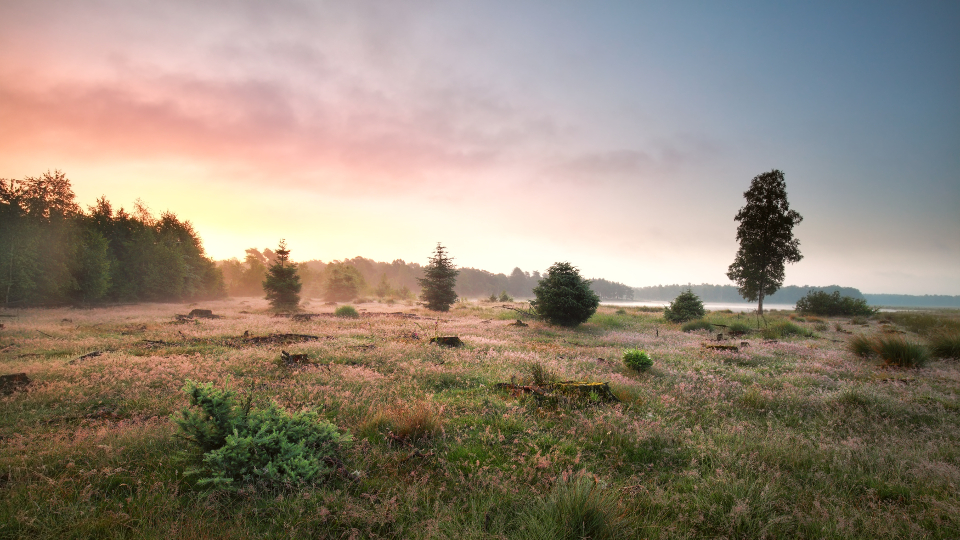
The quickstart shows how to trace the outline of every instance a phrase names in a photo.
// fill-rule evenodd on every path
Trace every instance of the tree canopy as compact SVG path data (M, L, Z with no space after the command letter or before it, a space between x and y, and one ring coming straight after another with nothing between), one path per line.
M417 280L421 287L421 299L425 302L428 309L435 311L448 311L450 307L457 299L457 294L454 290L458 273L453 264L453 260L446 252L446 248L438 243L433 256L429 259L429 263L424 269L424 277Z
M132 214L121 208L117 211L104 196L84 212L76 202L70 182L60 170L21 180L0 179L0 304L11 306L85 304L109 301L176 301L218 297L224 294L222 274L205 254L200 239L189 222L180 220L171 212L164 212L156 219L142 201L137 201Z
M737 230L737 239L740 245L734 261L729 267L727 276L737 283L739 292L743 298L749 301L759 300L757 313L762 314L764 297L773 294L783 285L786 262L794 263L803 259L799 249L799 240L793 237L793 227L802 221L802 216L789 207L784 177L781 171L773 170L754 177L749 188L744 194L747 203L740 209L734 219L740 223Z

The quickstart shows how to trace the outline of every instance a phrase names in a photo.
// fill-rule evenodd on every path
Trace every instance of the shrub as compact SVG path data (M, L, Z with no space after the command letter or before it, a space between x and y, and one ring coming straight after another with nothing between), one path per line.
M499 296L498 300L501 302L513 302L514 300L504 289Z
M934 336L930 339L929 344L930 350L933 356L940 358L947 358L960 359L960 333L950 334L942 333Z
M334 312L335 317L347 318L359 318L360 316L356 309L350 305L339 306Z
M818 322L814 324L814 329L819 332L824 332L828 331L829 327L826 322Z
M550 495L542 501L536 503L524 513L522 521L527 527L520 532L519 538L562 540L577 540L585 538L600 540L632 537L634 524L626 514L618 511L619 498L616 491L607 491L593 478L586 475L582 475L568 481L559 480Z
M215 389L211 383L199 384L188 380L183 389L189 396L191 408L184 408L173 419L184 436L199 448L203 455L203 467L192 472L201 475L198 485L231 488L240 483L294 484L315 482L331 470L326 461L337 456L341 446L351 441L349 435L339 433L334 425L319 419L316 411L306 411L290 414L273 402L265 409L251 409L249 403L242 407L237 404L233 391Z
M652 367L653 361L645 351L637 349L626 350L623 356L623 361L627 367L639 371L644 371Z
M536 298L531 302L531 306L541 318L553 324L573 327L587 321L596 311L599 304L599 297L589 287L590 282L581 277L578 270L569 263L565 262L558 262L549 268L546 274L533 291Z
M869 316L874 314L879 310L868 306L866 299L859 299L848 296L841 296L839 291L835 291L831 294L824 291L810 291L798 301L795 308L798 313L802 315L810 314L828 316Z
M698 319L700 320L690 321L686 323L681 327L683 332L688 332L692 331L703 330L711 331L715 328L711 323L702 319Z
M689 289L676 297L673 301L664 311L664 317L667 321L681 323L690 320L703 318L705 314L703 304L699 297Z

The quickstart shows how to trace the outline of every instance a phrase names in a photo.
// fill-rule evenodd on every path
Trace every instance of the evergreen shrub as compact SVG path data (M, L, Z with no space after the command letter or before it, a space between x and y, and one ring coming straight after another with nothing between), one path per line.
M539 283L533 290L535 297L530 303L537 314L549 323L564 326L573 327L587 321L596 311L599 305L599 296L591 290L589 281L581 277L577 268L566 262L558 262L551 266Z
M249 401L244 407L237 404L234 391L214 388L212 383L200 384L188 380L183 389L190 399L190 408L185 408L172 416L182 436L193 443L203 454L201 467L190 472L199 476L198 485L232 489L242 484L261 483L271 485L315 483L332 470L327 462L335 459L341 447L351 440L350 434L340 434L332 423L319 420L316 411L304 411L290 414L273 402L265 408L251 409Z
M689 289L678 295L664 311L664 318L670 322L680 323L691 320L704 318L705 312L703 303L699 297Z

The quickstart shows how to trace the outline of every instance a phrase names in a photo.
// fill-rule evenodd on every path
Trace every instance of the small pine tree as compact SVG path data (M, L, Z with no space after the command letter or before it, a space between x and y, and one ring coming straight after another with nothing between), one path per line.
M455 269L452 258L448 256L443 246L438 242L434 255L430 258L430 262L424 271L425 278L417 278L422 289L421 298L430 310L446 312L457 299L457 295L454 291L457 276L460 272Z
M664 318L669 321L678 323L696 319L700 319L704 317L705 311L702 301L692 290L688 289L676 297L673 301L664 311Z
M582 278L577 268L566 262L558 262L549 268L547 273L533 290L536 299L530 302L536 313L552 324L573 327L587 321L596 311L599 305L599 297L590 289L590 281Z
M263 288L266 294L266 298L275 310L285 310L296 309L300 300L300 293L302 286L297 270L297 265L289 261L290 251L286 248L285 240L281 240L276 253L276 258L267 271L266 278L263 282Z

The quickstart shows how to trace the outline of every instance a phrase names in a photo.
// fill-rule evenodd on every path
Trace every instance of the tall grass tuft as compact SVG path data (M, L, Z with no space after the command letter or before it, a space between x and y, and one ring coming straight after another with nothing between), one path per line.
M926 364L929 359L930 355L929 351L921 344L909 342L900 337L896 336L885 335L883 336L877 336L874 340L874 350L880 358L889 364L901 367L919 368Z
M940 358L945 358L960 359L960 333L954 333L950 334L944 333L939 333L930 338L929 342L929 346L932 356Z
M813 337L813 332L797 325L789 321L776 321L768 327L762 330L762 336L766 339L777 339L786 338L795 335L803 337Z
M697 320L684 323L681 328L683 332L688 332L692 331L703 330L711 331L715 328L711 323L702 319Z
M434 437L442 430L442 410L425 401L419 401L412 404L405 404L399 403L391 407L385 407L374 412L364 419L358 431L361 436L369 436L378 432L383 433L391 444L408 445Z
M628 538L635 531L634 523L618 509L618 493L602 488L594 478L584 475L568 481L558 481L549 497L525 511L522 521L528 525L518 537L531 540L577 540L586 538L598 540Z
M848 350L856 355L864 358L868 358L876 354L874 350L872 340L862 334L857 334L848 342L847 346Z
M750 326L745 323L738 321L736 321L727 326L727 333L733 336L736 336L748 334L752 329Z
M930 353L922 344L909 342L896 335L879 335L869 338L861 334L851 339L847 346L850 351L861 357L867 358L877 356L888 364L900 367L922 367L930 359Z

